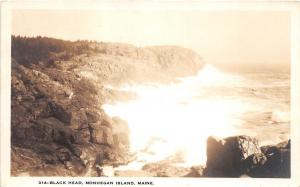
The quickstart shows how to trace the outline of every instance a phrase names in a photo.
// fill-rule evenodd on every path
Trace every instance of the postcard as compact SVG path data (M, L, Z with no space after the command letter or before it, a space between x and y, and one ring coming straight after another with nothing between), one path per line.
M299 60L300 38L300 2L263 1L249 2L217 1L213 2L187 1L56 1L10 1L1 3L1 187L20 186L176 186L300 186L299 168L300 120L299 110L300 94L299 82L300 68Z

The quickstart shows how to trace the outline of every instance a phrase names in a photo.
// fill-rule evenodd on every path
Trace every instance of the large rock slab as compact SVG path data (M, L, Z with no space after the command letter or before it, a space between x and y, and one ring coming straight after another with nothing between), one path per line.
M204 171L204 176L209 177L239 177L243 176L263 178L286 178L290 177L290 140L282 142L276 145L271 145L259 147L258 141L254 138L247 136L235 136L222 139L218 139L214 137L209 137L207 141L207 160L206 167Z
M208 177L237 177L244 173L243 162L248 156L261 153L261 151L257 140L248 136L233 136L235 137L230 137L223 139L218 139L213 137L209 137L207 141L207 160L206 167L204 175Z

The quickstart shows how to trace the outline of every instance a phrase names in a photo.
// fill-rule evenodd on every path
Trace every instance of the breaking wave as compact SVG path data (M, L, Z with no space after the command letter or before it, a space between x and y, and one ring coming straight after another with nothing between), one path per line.
M206 162L206 141L207 137L212 135L222 137L240 134L253 135L262 141L278 141L283 130L287 137L289 134L289 87L288 80L274 76L274 84L264 84L266 75L261 73L253 74L231 74L220 70L211 65L207 64L203 69L198 72L197 76L181 78L179 82L166 85L161 84L143 85L126 85L117 89L135 92L139 96L135 100L104 105L104 109L110 116L117 116L127 121L131 132L130 137L132 151L137 153L139 162L150 162L162 160L172 155L180 154L182 158L180 162L187 165L202 164ZM280 125L280 128L269 128L270 122ZM264 133L269 135L264 137L258 134Z

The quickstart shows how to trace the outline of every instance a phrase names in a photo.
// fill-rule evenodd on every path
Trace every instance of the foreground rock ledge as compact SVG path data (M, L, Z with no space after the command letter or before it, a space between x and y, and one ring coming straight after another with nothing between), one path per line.
M214 137L209 137L207 140L207 162L203 174L204 177L237 177L246 176L250 177L271 178L290 178L290 140L282 142L276 145L271 145L259 147L258 141L254 138L247 136L235 136L223 139L219 139Z
M281 142L281 143L275 145L259 146L259 143L257 139L243 135L221 139L214 137L209 137L207 140L207 161L205 166L179 167L174 166L172 160L165 160L144 165L142 169L144 171L121 171L123 172L116 171L117 176L141 176L148 177L146 176L169 177L232 177L236 178L241 177L270 178L290 178L290 140Z

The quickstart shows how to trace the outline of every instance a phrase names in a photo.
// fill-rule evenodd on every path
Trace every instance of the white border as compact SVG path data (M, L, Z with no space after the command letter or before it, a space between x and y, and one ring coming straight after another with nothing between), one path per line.
M83 181L87 180L108 181L137 181L141 180L154 182L155 186L229 186L273 186L283 186L300 187L300 177L299 173L300 163L300 155L299 151L300 143L300 115L299 111L300 103L300 54L300 2L294 1L282 2L284 1L257 1L253 2L245 1L241 2L227 1L209 1L204 2L192 0L186 2L182 1L147 1L143 0L121 1L102 1L90 0L82 1L76 0L70 1L58 0L30 1L18 1L2 2L1 5L1 60L1 101L1 171L1 187L26 186L51 186L49 185L38 185L38 180L55 180L74 181L79 180ZM93 178L51 177L10 177L10 80L10 52L11 20L10 9L49 9L72 10L76 9L81 10L139 10L143 11L154 10L161 11L166 10L188 10L211 11L289 11L291 14L291 74L291 116L292 161L292 165L291 179L248 179L244 178L238 179L202 178L125 178L118 177L110 178ZM103 185L90 185L93 186L105 186ZM74 186L83 186L81 185L71 185ZM61 186L59 185L50 185L53 186Z
M11 59L11 52L10 48L11 38L7 36L11 33L10 5L7 3L1 3L0 12L1 37L0 39L1 43L0 48L0 64L1 88L0 99L1 109L0 107L1 133L0 140L1 144L0 148L1 148L0 166L1 166L0 174L1 178L0 177L1 186L8 186L4 183L7 183L6 179L10 176L10 160L10 105L11 85L10 81L11 73L11 69L10 65Z

